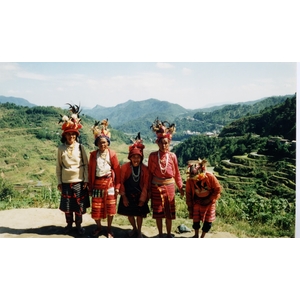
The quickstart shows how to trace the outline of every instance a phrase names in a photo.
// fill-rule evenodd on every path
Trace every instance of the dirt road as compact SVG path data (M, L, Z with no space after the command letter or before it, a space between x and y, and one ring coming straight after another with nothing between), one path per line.
M89 214L83 215L83 226L85 229L85 233L82 237L78 235L75 229L68 235L64 234L64 228L66 225L64 215L64 213L57 209L37 208L28 208L26 209L17 209L0 211L0 238L80 238L91 238L91 233L95 226L95 223ZM113 223L113 230L115 238L128 238L128 233L130 230L130 225L120 226ZM143 226L143 238L157 238L157 227L149 227ZM208 233L206 237L211 238L237 238L233 234L225 232L211 232L213 233ZM182 233L172 232L175 238L188 238L193 236L193 232ZM98 238L106 238L106 234L105 230L106 224L106 220L103 223L104 232Z

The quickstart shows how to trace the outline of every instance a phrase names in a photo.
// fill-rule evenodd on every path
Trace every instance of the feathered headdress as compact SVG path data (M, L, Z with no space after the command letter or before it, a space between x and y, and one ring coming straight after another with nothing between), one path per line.
M96 142L99 137L103 137L107 139L107 140L110 145L111 134L108 129L108 119L104 119L101 121L95 121L93 127L91 128L95 139L95 144L97 147L97 142Z
M172 135L175 133L176 129L175 124L173 123L171 124L167 121L163 121L163 122L158 119L158 117L157 117L150 127L152 130L152 131L156 133L157 138L156 142L157 142L162 138L167 138L170 140L172 139Z
M129 151L128 158L129 160L132 155L136 154L140 155L143 159L144 155L143 157L143 150L145 147L144 143L143 145L143 140L141 139L140 132L138 132L137 137L136 135L135 140L132 140L133 144L129 146Z
M72 105L68 103L69 107L70 116L60 114L60 118L61 117L58 123L58 124L63 123L61 128L63 131L62 135L63 134L67 132L76 132L79 136L79 129L83 128L82 127L81 120L79 116L80 112L81 112L80 107L81 106L76 105Z
M198 158L198 160L191 160L187 162L188 166L187 167L187 171L186 171L188 179L198 180L202 180L205 176L206 172L206 168L207 160Z

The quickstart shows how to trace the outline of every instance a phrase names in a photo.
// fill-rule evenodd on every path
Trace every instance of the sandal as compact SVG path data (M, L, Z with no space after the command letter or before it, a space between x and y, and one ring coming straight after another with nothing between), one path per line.
M108 232L110 233L107 233L107 237L110 238L114 238L114 236L112 232Z

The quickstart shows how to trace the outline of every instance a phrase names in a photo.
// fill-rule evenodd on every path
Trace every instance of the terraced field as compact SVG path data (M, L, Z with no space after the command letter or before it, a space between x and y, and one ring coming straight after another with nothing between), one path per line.
M244 156L235 156L230 160L221 161L219 165L214 168L214 173L221 182L224 187L234 194L239 192L247 187L255 188L258 196L267 198L278 193L279 188L288 201L294 201L295 197L296 181L296 160L288 159L283 159L279 161L270 156L260 155L256 153L252 153Z

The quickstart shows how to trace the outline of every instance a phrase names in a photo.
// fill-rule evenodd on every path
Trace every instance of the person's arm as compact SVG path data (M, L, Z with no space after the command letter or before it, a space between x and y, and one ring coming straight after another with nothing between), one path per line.
M174 178L182 198L184 195L183 184L179 169L178 164L177 156L173 153L171 153L172 157L171 155L172 158L174 170Z
M96 165L95 154L96 153L92 152L90 154L88 165L88 173L89 191L90 195L91 195L93 188L93 187L95 176Z
M84 190L87 186L88 188L88 183L89 181L88 176L89 178L88 169L88 158L84 147L81 143L80 148L81 146L82 162L83 160L84 175L83 179L84 185Z
M141 164L141 181L140 183L142 191L139 201L139 206L141 206L148 200L149 192L149 171L147 167L143 164Z
M221 186L218 180L213 174L209 174L210 185L212 190L212 193L210 194L210 198L212 202L213 203L214 203L220 198L221 192Z
M113 151L110 152L111 162L111 166L115 174L115 181L114 186L115 184L115 190L118 195L120 189L121 171L121 170L117 156L115 152Z
M62 190L62 162L61 155L61 151L58 147L57 152L56 169L57 185L58 190L61 192Z

